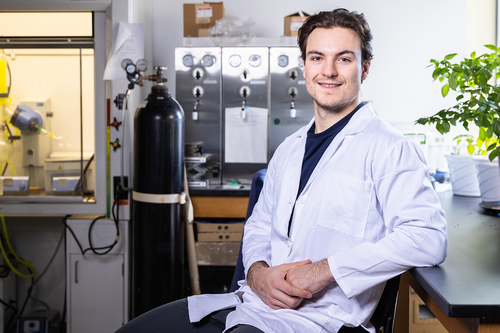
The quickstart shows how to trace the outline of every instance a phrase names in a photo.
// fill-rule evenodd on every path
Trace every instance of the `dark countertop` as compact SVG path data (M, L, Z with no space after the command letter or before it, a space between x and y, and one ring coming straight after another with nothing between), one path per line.
M448 224L449 244L448 255L444 263L437 267L421 268L415 268L409 271L449 317L476 318L500 318L500 218L482 214L483 209L478 206L481 201L480 198L456 196L451 192L439 193L442 206L445 211Z

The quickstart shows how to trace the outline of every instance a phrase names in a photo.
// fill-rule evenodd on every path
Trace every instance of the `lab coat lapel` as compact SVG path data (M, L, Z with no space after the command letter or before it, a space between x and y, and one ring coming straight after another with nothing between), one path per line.
M316 177L331 160L333 164L336 159L340 158L347 149L356 134L363 132L371 121L375 118L375 115L371 103L368 103L356 112L344 129L336 136L321 158L310 177L303 191L306 192L311 183L313 182Z
M292 148L288 166L289 174L289 180L288 184L289 190L289 194L288 200L291 202L295 202L299 186L301 173L304 154L305 152L305 145L307 137L307 130L302 133L297 133L295 145Z
M283 239L288 238L288 225L293 209L299 187L300 178L304 153L305 151L305 144L307 136L307 131L313 123L314 118L309 124L294 134L293 142L291 143L288 156L288 159L283 161L286 165L285 172L281 186L282 187L281 192L283 195L280 199L282 209L284 208L287 213L282 214L280 219L276 227L276 229Z

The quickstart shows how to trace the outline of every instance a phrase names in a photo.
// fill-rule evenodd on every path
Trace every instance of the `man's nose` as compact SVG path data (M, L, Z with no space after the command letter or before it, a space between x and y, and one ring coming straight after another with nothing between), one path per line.
M335 62L325 62L323 66L323 72L322 74L327 77L336 77L338 73L337 71Z

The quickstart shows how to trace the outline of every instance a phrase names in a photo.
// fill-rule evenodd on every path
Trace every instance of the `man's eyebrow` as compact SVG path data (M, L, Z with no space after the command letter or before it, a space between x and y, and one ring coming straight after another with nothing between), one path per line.
M307 52L307 55L315 54L320 55L324 55L322 52L314 50L310 50L312 51Z
M345 50L336 54L337 57L340 56L347 54L355 55L355 52L351 50ZM312 50L307 53L308 57L310 55L319 55L323 56L325 54L320 51Z
M339 56L347 54L354 55L355 57L355 52L350 50L345 50L336 54L338 55L336 56Z

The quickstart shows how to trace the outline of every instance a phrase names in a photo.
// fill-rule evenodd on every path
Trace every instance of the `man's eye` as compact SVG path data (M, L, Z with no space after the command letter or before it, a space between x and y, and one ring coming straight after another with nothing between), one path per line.
M314 56L316 57L311 57L311 60L316 61L318 61L322 59L318 56Z
M348 58L342 57L344 58L340 58L340 61L344 62L348 62L351 60Z

